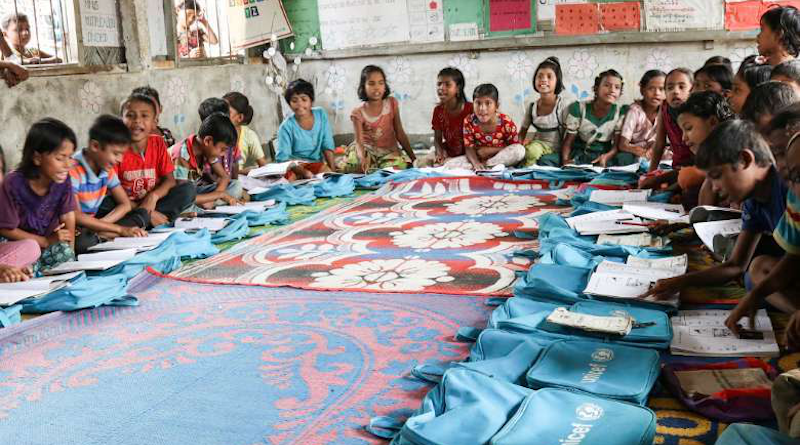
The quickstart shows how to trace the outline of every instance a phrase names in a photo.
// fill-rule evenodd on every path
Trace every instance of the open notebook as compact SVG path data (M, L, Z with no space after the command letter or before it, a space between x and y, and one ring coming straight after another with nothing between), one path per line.
M695 223L693 226L697 235L705 245L712 251L714 250L713 240L716 235L721 235L725 236L732 235L738 235L742 229L742 219L732 219L730 220L725 220Z
M590 195L590 201L608 205L621 206L626 203L635 202L645 202L650 197L651 190L593 190Z
M134 257L137 253L137 249L132 249L113 250L105 252L78 255L75 261L69 261L61 264L54 268L48 270L43 273L45 275L56 275L78 271L103 271L116 266Z
M725 310L696 310L680 311L677 316L670 318L674 334L670 348L671 354L707 357L743 357L748 356L771 357L778 356L780 352L771 323L766 311L762 309L757 312L755 320L755 334L750 337L763 337L750 339L738 338L723 324L731 311ZM746 317L739 324L745 327L749 326L749 321Z
M664 203L648 202L625 202L622 207L623 210L635 216L648 219L657 220L664 220L677 222L684 221L688 223L688 218L681 205Z
M0 306L9 306L25 299L39 297L66 286L72 281L83 275L82 271L66 274L49 277L35 278L27 281L15 283L4 283L0 284Z
M626 264L609 261L602 261L591 276L584 293L591 295L630 300L639 299L646 292L659 280L683 275L686 271L688 257L684 256L664 258L657 260L638 258L629 255L629 262ZM644 300L650 302L673 306L677 306L679 302L677 294L669 300Z
M111 241L105 242L91 247L87 250L95 252L98 251L119 250L128 249L135 249L139 252L151 250L155 248L170 236L172 232L151 233L146 237L118 237Z
M203 214L210 214L233 215L239 214L247 211L262 212L276 204L275 200L267 200L265 201L249 202L239 205L227 205L217 206L213 209L204 211Z

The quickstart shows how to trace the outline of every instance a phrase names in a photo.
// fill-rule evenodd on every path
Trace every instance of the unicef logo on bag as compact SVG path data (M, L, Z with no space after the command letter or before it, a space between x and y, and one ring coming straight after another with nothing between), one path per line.
M601 348L594 351L591 357L595 362L599 362L603 363L612 361L614 358L614 352L610 349L605 348Z
M604 410L599 406L595 404L591 403L586 403L579 406L576 410L576 414L579 420L587 422L595 421L601 418L604 414Z

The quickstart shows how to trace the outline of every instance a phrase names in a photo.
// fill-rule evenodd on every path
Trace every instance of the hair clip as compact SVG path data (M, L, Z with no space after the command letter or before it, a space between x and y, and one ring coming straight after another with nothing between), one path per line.
M768 61L766 57L761 55L757 55L753 60L753 62L759 65L762 65L767 64Z

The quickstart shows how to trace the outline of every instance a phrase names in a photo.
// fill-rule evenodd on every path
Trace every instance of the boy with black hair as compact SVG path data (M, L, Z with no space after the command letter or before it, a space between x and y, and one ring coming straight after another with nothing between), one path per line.
M160 95L156 89L148 85L145 86L134 88L131 94L140 94L150 96L155 102L158 108L155 122L156 124L153 133L154 134L162 136L167 146L175 145L176 141L172 133L169 129L160 126L160 117L163 111L162 105L160 101Z
M213 114L217 113L221 113L228 116L230 111L228 103L224 99L215 97L205 99L201 102L198 108L198 112L201 122Z
M652 289L643 295L658 298L668 298L673 294L689 286L705 286L716 285L740 279L748 270L752 273L759 262L752 261L758 247L766 254L778 254L780 249L767 248L772 237L766 238L774 231L786 208L787 188L773 163L769 147L752 122L734 119L719 124L701 145L696 156L696 164L699 169L705 170L715 192L731 202L742 204L742 230L737 239L731 255L725 262L714 267L673 278L658 281ZM769 300L771 304L780 305L778 301Z
M89 141L88 146L74 155L75 164L69 173L76 202L76 224L80 229L75 241L75 249L78 254L85 253L90 247L100 243L102 239L112 239L118 236L147 236L147 232L142 229L149 224L149 213L141 208L134 209L118 178L115 167L120 161L132 142L130 131L121 119L108 115L102 115L95 120L89 131Z
M789 84L777 81L768 81L759 85L752 90L746 100L742 108L741 117L755 123L757 130L763 134L775 114L787 107L797 102L800 98L796 95L795 91Z
M315 96L313 85L309 82L299 78L288 85L284 96L293 113L286 118L279 127L275 162L286 162L292 160L298 160L306 162L294 168L289 179L300 178L310 178L319 173L326 171L335 171L334 150L335 146L331 129L326 111L319 107L313 107Z
M800 312L796 312L800 306L800 281L796 272L800 269L800 197L800 145L800 133L796 133L788 145L785 180L789 186L786 201L786 210L774 230L773 236L778 245L786 252L782 257L760 256L753 261L750 274L754 286L745 298L740 301L725 323L734 333L740 330L739 321L746 316L752 316L765 299L773 304L777 301L784 311L795 311L787 328L787 341L792 349L800 349Z
M219 161L219 156L237 141L237 131L227 115L220 113L214 113L203 121L197 134L191 135L183 141L170 149L175 168L174 175L178 183L191 183L195 185L197 193L195 200L196 205L205 209L211 209L218 203L223 204L234 205L239 202L228 192L232 182L227 172ZM205 172L207 166L218 180L211 182Z

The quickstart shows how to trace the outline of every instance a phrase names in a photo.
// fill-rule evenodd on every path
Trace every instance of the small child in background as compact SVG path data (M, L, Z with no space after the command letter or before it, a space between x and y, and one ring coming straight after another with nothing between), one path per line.
M521 166L525 167L534 165L542 159L544 164L555 164L559 162L557 151L561 146L566 110L569 103L560 96L564 89L562 71L558 57L551 56L539 64L534 72L532 81L534 90L540 95L539 99L528 106L519 134L519 138L523 143L526 149L526 156ZM534 134L528 139L528 131L530 126L534 127Z
M796 94L794 89L788 84L776 81L768 81L759 85L752 90L742 108L741 117L755 123L758 131L763 134L775 114L785 108L797 102L800 98Z
M230 105L222 98L211 97L202 101L198 107L198 112L201 122L213 114L218 113L224 114L230 117Z
M13 54L2 33L0 33L0 76L6 83L9 88L10 88L28 79L29 75L28 71L23 67L13 62L3 60L13 55Z
M741 64L733 81L733 87L729 96L729 100L731 107L735 113L740 114L747 98L752 90L762 83L768 81L772 70L772 66L758 63L756 56L748 56Z
M753 287L746 297L739 302L726 321L726 325L734 332L738 332L738 322L745 316L753 317L764 301L782 302L777 306L786 312L794 312L786 332L794 347L800 346L800 315L797 311L800 306L800 281L796 272L800 269L800 141L796 134L789 146L787 156L787 175L785 179L789 186L786 199L785 212L774 229L773 238L785 252L782 257L763 255L754 259L750 269L750 277ZM744 327L752 329L752 325ZM778 199L779 195L772 198Z
M72 188L77 204L75 210L76 222L80 232L75 241L75 249L78 254L86 253L89 248L105 240L112 239L118 236L131 237L147 236L147 232L143 229L149 225L149 216L146 210L140 208L134 209L118 178L115 168L131 145L131 133L122 120L111 115L102 115L95 120L89 131L89 142L87 147L74 155L75 164L69 172Z
M231 174L231 179L237 179L239 174L247 175L252 169L266 165L266 161L259 136L249 126L253 117L253 110L247 97L237 92L231 92L222 97L228 105L230 118L238 133L238 141L235 147L231 147L225 154L223 158L226 168ZM239 159L234 168L233 164L229 169L227 165L235 159Z
M731 93L734 74L728 65L721 64L712 64L710 65L705 65L694 73L693 93L705 91L713 91L721 94L726 97Z
M793 6L779 6L769 9L761 16L760 21L761 29L756 39L759 55L765 58L768 65L775 66L783 62L797 58L800 51L800 11Z
M649 171L653 172L657 170L662 159L668 142L673 154L673 167L679 168L685 165L692 165L693 161L691 151L683 142L682 131L677 123L677 110L690 96L694 81L692 71L685 68L676 68L668 73L665 80L665 89L666 95L665 106L662 106L657 129L656 141L653 150ZM643 188L651 188L665 182L673 182L677 177L677 173L670 174L652 177L640 184Z
M177 28L178 48L180 57L189 58L202 58L207 57L205 49L206 39L210 45L218 45L218 39L197 0L184 0L182 7L179 8L177 16Z
M720 285L740 278L757 263L751 264L756 248L763 237L771 235L785 211L787 188L771 161L772 157L766 142L757 132L753 123L738 119L732 119L718 125L700 146L696 158L698 167L706 171L714 192L720 194L732 202L742 204L742 231L738 236L733 252L726 261L713 267L669 279L659 280L653 288L643 295L658 298L668 298L687 287ZM773 304L781 304L781 301L769 300Z
M191 135L183 141L169 149L175 166L174 175L179 184L190 184L196 188L195 204L204 209L213 209L217 204L238 205L239 201L227 192L230 183L230 179L219 158L228 148L236 143L237 137L236 128L226 115L219 113L208 117L203 121L197 134ZM203 182L206 170L211 170L218 179L216 183Z
M313 178L317 174L328 171L335 171L335 163L334 152L335 146L331 127L325 110L319 107L313 107L315 96L313 85L301 78L288 84L284 97L293 112L279 125L275 161L280 163L292 160L299 160L305 162L294 167L291 172L287 173L289 180L300 178L305 179Z
M462 72L458 68L446 67L439 72L437 78L437 94L439 101L433 111L431 123L434 134L434 145L435 151L433 159L419 158L416 166L421 167L431 165L442 165L448 160L464 155L465 151L464 147L463 128L465 118L473 113L473 104L468 101L464 90L465 86L465 79Z
M135 208L142 208L148 212L151 226L157 226L173 221L194 202L196 191L190 183L177 185L173 173L174 167L163 138L153 134L158 107L154 99L148 95L133 94L121 104L122 118L131 133L132 145L125 153L116 168L121 184Z
M31 33L29 20L26 14L20 13L6 15L0 24L3 34L9 45L12 55L7 59L22 64L37 64L60 63L63 61L59 58L51 55L38 48L26 48L31 39ZM6 58L0 52L0 59Z
M7 175L0 186L0 235L10 240L35 240L43 251L35 267L36 271L43 271L74 259L75 209L76 204L69 177L69 171L73 164L72 156L76 145L75 133L63 122L50 118L45 118L33 124L26 137L19 167Z
M656 130L660 109L665 99L665 82L666 74L659 70L649 70L644 74L639 83L642 99L637 101L630 105L624 119L620 133L619 144L619 151L630 153L639 158L649 158L652 154L652 149L655 144L657 131Z
M677 122L683 133L683 140L694 156L699 148L716 126L735 117L724 96L714 91L705 91L692 94L689 98L677 111ZM694 166L683 166L678 173L677 182L681 191L681 201L686 209L691 209L699 205L705 205L718 206L722 204L720 197L712 190L711 183L707 178L704 171Z
M388 168L404 169L409 165L396 145L400 144L412 163L417 160L402 125L398 101L390 96L391 92L383 70L379 67L369 64L361 71L358 95L363 104L353 110L350 116L354 126L355 140L348 148L343 159L344 165L337 170L345 172L361 172L366 173L370 170Z
M445 168L452 169L481 170L499 165L511 167L521 162L525 156L525 147L520 144L516 126L508 116L498 111L499 103L499 94L497 88L491 84L481 84L473 91L473 104L474 112L465 118L463 134L465 150L465 155L452 158L445 163Z
M731 60L729 58L722 56L712 56L704 62L703 66L714 65L723 65L727 67L731 72L733 72Z
M569 106L565 124L566 132L561 151L561 165L574 164L596 164L602 167L637 163L637 157L630 153L620 152L618 148L618 139L627 107L616 103L623 91L623 77L616 71L612 69L603 72L594 79L594 98L590 101L576 101Z
M177 142L169 129L160 126L160 117L163 111L162 105L160 101L160 95L156 89L148 85L149 86L138 87L133 90L131 94L141 94L152 97L156 103L158 107L157 113L155 121L156 121L155 129L153 134L159 135L163 137L165 141L165 143L168 147L173 145Z
M800 96L800 60L789 60L774 67L770 76L770 80L772 80L787 83L793 88L798 96Z

